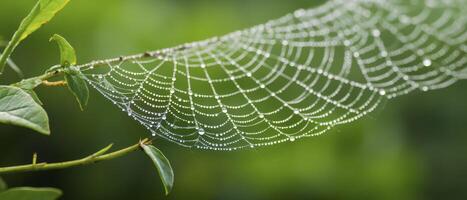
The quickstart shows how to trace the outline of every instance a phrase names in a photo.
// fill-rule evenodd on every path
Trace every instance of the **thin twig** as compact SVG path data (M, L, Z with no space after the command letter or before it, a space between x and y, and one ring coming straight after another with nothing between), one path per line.
M83 158L75 160L62 162L52 163L48 163L44 162L36 163L34 160L32 164L21 165L8 167L0 167L0 174L14 173L23 172L40 171L61 169L91 164L106 160L110 160L116 158L121 157L135 151L140 149L141 145L151 143L150 139L143 139L136 144L120 150L105 154L106 151L110 149L111 145L93 154Z
M51 87L62 86L66 86L67 84L67 82L65 81L59 81L49 82L51 81L44 80L43 82L42 80L42 85Z

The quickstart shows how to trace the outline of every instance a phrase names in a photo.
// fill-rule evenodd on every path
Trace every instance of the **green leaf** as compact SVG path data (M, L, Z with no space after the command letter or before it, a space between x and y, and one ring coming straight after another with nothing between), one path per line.
M43 134L49 135L50 131L47 114L45 110L25 91L19 88L11 86L0 86L0 123L9 124L29 128Z
M74 67L69 67L65 72L65 79L67 83L67 85L69 89L73 94L77 100L80 106L81 110L84 110L88 102L89 96L89 89L88 89L86 81L85 82L84 77L79 70Z
M42 79L39 77L35 77L33 78L25 79L20 81L20 82L13 84L13 86L18 87L25 90L32 90L38 86L42 84Z
M168 195L172 189L173 188L174 180L174 175L173 170L168 159L166 158L160 150L155 147L151 145L145 145L143 144L141 145L144 151L150 158L156 167L161 179L164 186L166 195Z
M75 65L77 61L76 56L76 54L74 48L70 45L66 39L61 36L57 34L54 34L50 39L50 41L54 41L57 42L58 45L60 50L61 62L62 67L67 67L71 65Z
M19 27L8 44L0 58L0 75L2 74L5 64L12 53L22 40L26 38L32 33L38 29L44 24L51 20L55 15L58 12L65 7L70 0L39 0L30 12L27 17L23 19Z
M9 187L7 185L1 177L0 178L0 194L3 190L4 191Z
M42 102L34 90L23 90L26 92L32 97L37 104L42 105L44 104Z
M13 188L0 193L0 200L55 200L59 198L62 194L62 193L59 189L51 188L38 188L24 187L21 187L17 188Z

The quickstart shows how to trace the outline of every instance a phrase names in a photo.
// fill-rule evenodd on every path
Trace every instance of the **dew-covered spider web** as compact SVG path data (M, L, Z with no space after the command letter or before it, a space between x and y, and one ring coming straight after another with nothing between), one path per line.
M217 150L232 150L271 145L323 134L335 126L352 122L371 112L383 101L415 91L427 91L446 87L461 79L467 79L467 2L463 0L332 0L316 8L297 11L284 17L245 30L232 33L225 36L142 54L98 61L79 66L89 83L101 93L129 115L151 131L152 135L161 137L186 147Z

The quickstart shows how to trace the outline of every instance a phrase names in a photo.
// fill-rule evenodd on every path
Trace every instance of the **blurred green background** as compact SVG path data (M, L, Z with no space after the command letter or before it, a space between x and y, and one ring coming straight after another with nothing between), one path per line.
M348 199L467 199L467 98L467 80L447 89L425 93L416 92L389 102L378 111L354 123L340 127L323 136L265 148L232 152L215 152L186 149L162 140L156 140L156 146L160 147L171 161L175 172L175 187L169 197L165 197L159 178L150 161L141 153L135 153L126 157L89 166L56 171L5 175L4 179L12 186L58 187L64 191L63 199L69 200L110 199ZM273 0L131 0L81 0L71 2L54 20L25 41L12 57L28 76L36 75L58 62L58 51L56 45L48 42L48 38L55 33L63 35L76 48L80 62L142 52L225 34L279 17L296 9L316 6L323 1L297 0L293 1ZM131 119L96 92L92 91L88 109L81 113L73 97L63 88L39 88L38 92L45 104L51 120L52 136L45 137L26 129L0 125L0 166L28 163L33 152L39 152L39 160L51 162L79 158L111 143L117 148L128 146L149 135L148 131ZM16 1L1 1L0 6L0 37L9 38L36 0ZM6 79L2 77L2 83L9 83L19 80L10 69Z

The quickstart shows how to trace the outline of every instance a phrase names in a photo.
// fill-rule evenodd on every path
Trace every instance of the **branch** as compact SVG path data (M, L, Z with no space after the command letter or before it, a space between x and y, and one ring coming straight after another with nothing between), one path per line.
M52 82L45 80L43 82L42 80L42 85L51 87L60 86L65 86L68 84L64 81L56 81Z
M152 142L148 139L143 139L136 144L120 150L111 153L105 154L113 145L110 145L103 149L93 154L83 158L75 160L55 163L45 163L47 162L39 163L35 162L37 158L36 155L33 159L33 164L22 165L7 167L0 167L0 174L15 173L22 172L41 171L61 169L91 164L106 160L110 160L116 158L121 157L137 150L139 150L142 144L149 144Z

